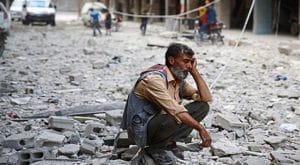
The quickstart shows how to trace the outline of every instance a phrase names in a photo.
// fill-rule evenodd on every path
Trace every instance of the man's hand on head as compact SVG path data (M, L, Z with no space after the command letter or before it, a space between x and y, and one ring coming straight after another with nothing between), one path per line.
M192 66L189 72L192 74L196 73L197 71L197 62L196 58L192 58L192 61L191 62Z

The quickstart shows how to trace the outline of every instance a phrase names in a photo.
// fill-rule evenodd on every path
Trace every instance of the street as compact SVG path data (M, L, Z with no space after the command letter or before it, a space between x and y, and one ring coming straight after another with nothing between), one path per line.
M105 29L101 28L103 35L92 36L92 29L83 26L80 21L71 16L72 22L58 22L56 26L34 25L24 26L18 22L13 23L3 56L0 59L0 104L1 114L0 133L0 144L14 134L29 132L37 136L48 129L43 118L31 119L23 121L12 121L43 112L55 111L85 105L100 105L106 103L125 102L129 93L141 71L154 64L160 63L164 65L164 56L166 49L159 46L167 46L174 41L186 44L195 51L198 62L198 69L210 87L221 72L221 75L212 88L213 100L210 113L203 123L211 135L213 140L212 147L198 152L185 151L185 162L193 164L213 164L218 162L225 164L247 163L252 164L267 164L286 161L291 164L300 162L300 130L300 40L291 36L254 35L249 32L244 34L238 47L234 49L240 30L223 30L225 45L206 43L199 45L192 40L182 37L174 37L174 33L166 31L161 24L150 24L145 36L141 35L138 22L123 22L120 32L113 32L111 36L105 36ZM100 155L111 152L112 148L101 143L100 148L93 154L86 155L76 151L71 157L61 153L55 156L64 155L64 159L79 159L81 163L100 161L95 155ZM104 119L107 136L116 135L119 125L108 125ZM9 149L0 146L3 159L17 153L16 149ZM73 132L79 133L82 142L84 129L87 123L80 123ZM192 132L193 142L200 142L197 133ZM282 150L291 154L284 159ZM63 146L67 142L63 142L58 145L53 150ZM129 163L125 162L109 162L112 164ZM29 124L31 129L24 131ZM188 81L193 82L190 75ZM277 78L284 76L286 79ZM153 44L158 46L148 46Z

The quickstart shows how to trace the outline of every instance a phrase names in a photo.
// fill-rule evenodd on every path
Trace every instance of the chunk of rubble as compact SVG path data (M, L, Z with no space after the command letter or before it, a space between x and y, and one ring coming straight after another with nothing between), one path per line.
M76 129L74 127L75 120L74 120L71 118L63 116L50 116L48 120L48 127L53 129L60 130L72 130Z
M44 130L43 130L39 136L37 136L36 140L36 144L40 145L41 146L51 146L55 145L62 144L66 141L66 137L63 135L59 133L54 131Z
M25 147L26 148L32 148L34 145L34 140L35 134L31 133L24 133L20 134L15 134L8 137L4 139L3 146L3 147L17 149L15 150L19 150Z
M300 150L293 151L287 150L289 151L273 151L271 152L271 156L273 160L274 163L277 164L296 164L300 162Z
M58 150L58 154L59 153L63 155L70 156L78 153L80 149L80 146L75 144L65 144L64 146L59 148Z
M106 116L106 122L109 124L107 125L115 126L119 125L121 123L124 110L120 109L116 110L113 110L105 112Z
M238 154L242 153L242 150L234 143L228 139L227 138L224 138L220 139L214 143L212 143L212 151L215 156L226 156L231 155Z
M250 156L241 164L246 165L269 165L271 164L270 160L267 159L267 158L252 156Z
M287 140L286 137L282 136L269 136L271 137L266 137L265 136L264 141L269 144L274 148L276 149L279 148L282 144L283 142Z

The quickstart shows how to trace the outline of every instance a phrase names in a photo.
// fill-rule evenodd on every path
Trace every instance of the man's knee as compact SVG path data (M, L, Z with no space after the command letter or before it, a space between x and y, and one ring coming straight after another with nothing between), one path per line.
M190 103L185 106L188 110L190 114L191 115L198 120L200 120L200 121L204 119L204 117L206 117L209 111L209 104L207 102L195 101L191 103Z

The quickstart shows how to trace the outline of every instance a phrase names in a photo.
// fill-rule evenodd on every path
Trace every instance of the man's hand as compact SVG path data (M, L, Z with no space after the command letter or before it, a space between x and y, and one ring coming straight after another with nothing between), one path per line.
M197 70L197 62L196 58L192 58L192 61L191 62L192 66L189 72L192 74L196 72Z
M212 141L210 136L207 131L203 128L203 130L202 128L199 132L199 134L202 140L202 142L201 146L204 147L209 147L210 146Z

